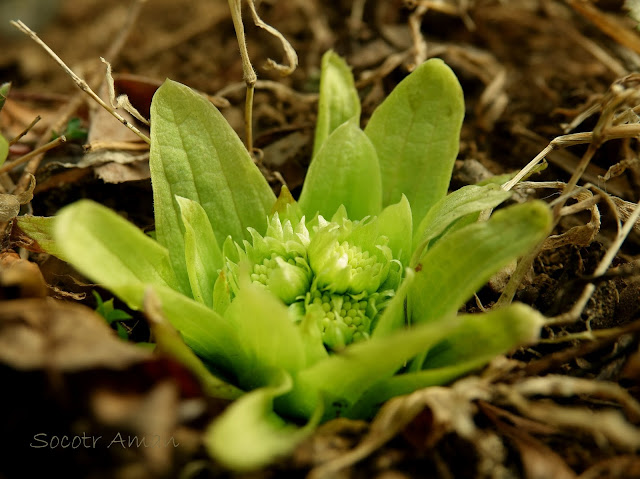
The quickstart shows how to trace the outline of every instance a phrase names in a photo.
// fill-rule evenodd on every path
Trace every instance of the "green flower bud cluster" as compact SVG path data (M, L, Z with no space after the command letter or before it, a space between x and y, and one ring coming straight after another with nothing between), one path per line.
M359 222L350 221L339 211L331 221L327 221L321 216L315 219L312 227L308 228L303 217L293 226L290 219L282 221L277 213L268 219L268 227L264 236L251 229L252 242L244 241L243 247L236 244L237 262L229 261L227 265L232 292L237 288L240 263L248 263L250 281L265 287L289 306L293 317L300 322L306 314L315 314L326 347L335 350L340 349L353 342L368 339L375 320L393 294L395 286L387 281L392 260L391 250L386 246L387 238L377 234L377 218L368 218Z
M311 281L311 274L310 269L306 262L303 258L299 257L285 259L283 256L279 256L275 253L271 253L270 257L264 258L261 263L254 264L250 277L253 282L261 284L271 291L276 292L279 297L288 305L292 303L306 292L309 288Z
M319 325L325 345L330 349L337 350L344 348L347 344L369 338L371 328L373 312L375 311L375 297L368 297L364 292L359 295L323 293L317 289L308 293L305 299L305 311L315 311L320 318Z

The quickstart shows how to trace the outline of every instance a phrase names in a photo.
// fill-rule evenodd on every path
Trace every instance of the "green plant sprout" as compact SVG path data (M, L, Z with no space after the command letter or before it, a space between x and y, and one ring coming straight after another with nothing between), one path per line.
M126 328L120 322L132 319L131 315L124 311L114 307L114 299L112 298L106 301L103 301L99 293L94 290L92 292L97 304L96 312L101 315L110 326L115 323L117 334L121 339L126 340L129 338L129 334Z
M232 469L255 469L292 450L318 423L335 417L368 418L389 398L428 386L444 384L489 362L492 358L537 338L543 317L526 305L514 304L482 314L456 314L461 306L496 272L546 237L552 220L546 203L538 201L502 208L485 221L478 221L480 213L500 205L510 195L495 185L468 186L447 195L464 112L463 92L454 74L440 59L430 59L406 77L374 112L363 132L360 126L360 104L349 67L332 51L323 56L318 117L313 158L297 203L285 186L277 199L233 130L214 106L187 87L167 79L154 96L151 111L151 167L156 227L156 241L106 207L84 199L62 209L55 218L22 217L18 224L46 250L60 257L126 302L131 309L151 309L148 298L158 298L160 314L150 321L159 346L189 364L213 395L237 400L207 429L206 444L213 457Z
M52 140L53 140L60 136L63 136L70 141L79 141L83 142L86 141L88 134L88 130L82 126L82 119L75 117L69 120L67 124L64 132L60 135L55 132L52 133Z

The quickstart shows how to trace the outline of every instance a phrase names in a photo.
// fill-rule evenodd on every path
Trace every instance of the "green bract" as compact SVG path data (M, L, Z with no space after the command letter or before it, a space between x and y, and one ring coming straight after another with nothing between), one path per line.
M349 69L341 58L329 51L324 58L314 155L298 203L285 187L277 200L231 127L208 101L181 84L167 80L154 97L151 114L151 169L156 220L156 242L110 210L87 200L66 207L53 219L23 217L19 223L43 248L73 264L78 270L116 294L133 309L143 308L151 296L159 299L166 322L155 319L152 324L159 346L190 366L212 395L237 400L208 430L207 445L216 459L235 469L258 467L291 449L321 421L340 416L369 418L384 400L419 388L446 383L520 344L536 340L542 318L529 307L517 304L479 315L456 315L459 308L496 272L544 238L551 224L547 205L537 202L503 208L486 221L477 221L480 212L497 206L510 196L496 186L467 186L447 196L464 110L462 91L451 70L441 60L429 60L404 79L375 112L363 132L360 128L360 107ZM188 349L171 330L178 329Z

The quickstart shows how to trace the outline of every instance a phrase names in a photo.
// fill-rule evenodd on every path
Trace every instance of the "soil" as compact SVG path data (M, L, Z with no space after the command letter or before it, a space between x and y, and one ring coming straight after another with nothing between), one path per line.
M635 226L604 271L600 266L640 197L638 130L615 136L609 127L623 121L611 113L631 112L626 125L637 125L640 37L621 0L452 0L264 1L258 3L259 14L293 44L300 63L287 78L263 67L267 59L283 60L279 40L253 25L245 10L248 49L259 79L255 97L253 134L257 161L277 194L284 180L295 196L300 192L313 144L320 57L332 47L350 63L363 104L363 125L380 102L414 66L431 57L442 57L458 76L465 94L466 114L451 189L519 170L554 141L547 168L530 176L513 201L537 197L553 202L576 174L587 196L567 201L568 207L595 196L597 200L563 216L515 295L557 322L545 327L540 343L495 360L486 368L447 387L419 391L412 398L422 406L412 411L401 398L390 402L371 423L339 419L325 424L292 455L267 468L241 477L448 478L640 478L640 278L640 223ZM38 477L58 469L73 477L236 477L208 459L200 441L207 424L226 404L206 398L187 370L167 358L125 350L104 322L94 322L95 290L105 299L112 297L62 262L31 247L12 221L7 221L0 237L0 400L6 418L0 430L0 477ZM79 75L105 95L103 55L113 66L115 85L147 117L152 91L167 77L207 94L244 139L242 63L227 3L208 0L83 0L24 0L0 4L0 19L22 19ZM76 199L91 198L121 213L146 231L154 229L147 149L138 138L99 109L37 44L8 24L0 25L0 79L13 84L0 118L0 128L6 139L18 136L38 114L43 118L10 150L9 163L64 132L73 117L89 132L28 162L0 173L0 193L17 194L27 189L29 171L36 177L32 200L23 205L20 213L49 216ZM140 437L159 430L182 446L87 448L89 437L115 438L123 430ZM464 309L471 312L492 306L504 291L505 281L495 277ZM132 341L148 341L149 332L143 316L133 312L134 318L121 324ZM53 430L60 436L87 437L79 447L53 448ZM594 293L571 319L567 315L591 284ZM51 441L43 451L26 447L38 432ZM561 141L568 134L585 133L578 144ZM468 418L472 429L462 427L460 418Z

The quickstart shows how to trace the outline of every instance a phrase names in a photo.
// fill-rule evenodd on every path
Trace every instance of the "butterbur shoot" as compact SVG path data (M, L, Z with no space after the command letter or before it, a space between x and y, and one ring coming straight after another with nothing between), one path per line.
M478 221L480 212L498 207L510 195L495 185L467 186L446 195L457 151L464 110L462 91L452 71L439 59L428 60L405 78L375 111L363 132L360 126L360 106L349 68L339 56L330 51L323 57L318 118L313 158L298 202L284 186L277 200L232 128L209 102L185 86L167 79L154 96L151 112L151 166L157 242L107 208L86 200L67 206L53 219L23 217L19 225L44 248L69 262L89 278L107 288L134 309L144 309L145 298L158 298L161 312L151 323L159 346L188 364L214 395L236 400L206 431L206 445L214 458L232 469L255 469L292 450L320 422L336 417L369 418L386 399L427 386L444 384L487 363L494 357L537 338L543 318L522 303L475 315L456 313L493 274L545 238L551 223L548 206L538 201L500 209L485 221Z

